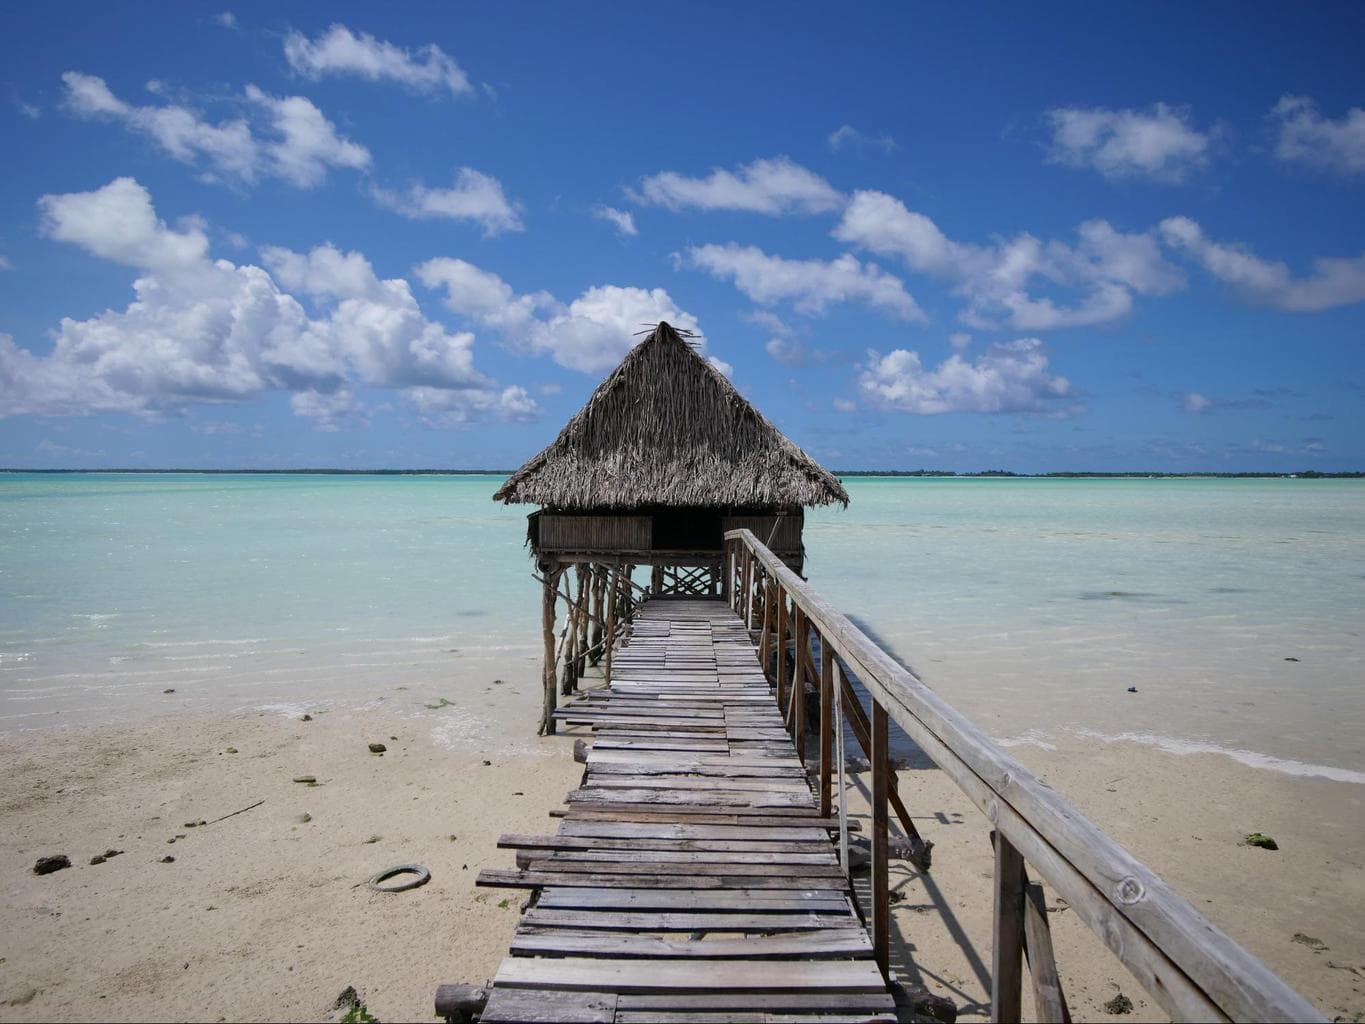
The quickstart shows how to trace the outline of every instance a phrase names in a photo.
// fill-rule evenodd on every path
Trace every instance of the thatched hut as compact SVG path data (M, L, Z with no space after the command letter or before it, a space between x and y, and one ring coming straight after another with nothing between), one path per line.
M841 482L786 438L671 326L661 322L602 383L551 444L515 472L495 494L495 500L543 506L529 517L528 537L544 586L546 716L541 731L551 730L558 665L563 662L565 690L575 686L585 660L609 659L618 626L639 597L723 596L723 532L747 526L798 573L803 565L803 507L849 502ZM559 651L553 641L558 598L569 606ZM633 568L648 565L652 570L648 588L633 581ZM579 592L575 595L564 571L576 568Z

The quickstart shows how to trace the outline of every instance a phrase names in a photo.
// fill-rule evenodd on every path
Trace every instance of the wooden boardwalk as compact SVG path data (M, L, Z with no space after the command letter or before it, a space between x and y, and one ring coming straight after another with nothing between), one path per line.
M595 732L583 785L570 795L556 836L502 836L499 845L517 849L518 870L484 870L478 884L538 890L493 981L482 1021L488 1024L517 1022L894 1021L896 1012L830 838L831 819L822 818L744 626L727 604L718 600L647 601L636 614L629 643L614 654L611 689L590 691L555 714L564 722L591 725Z

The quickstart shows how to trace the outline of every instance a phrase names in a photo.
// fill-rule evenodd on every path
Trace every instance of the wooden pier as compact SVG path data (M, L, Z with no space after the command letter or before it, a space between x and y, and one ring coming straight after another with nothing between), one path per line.
M482 1019L487 1024L521 1021L891 1021L895 1006L829 834L838 821L822 815L744 624L731 608L719 600L647 601L635 616L629 643L616 653L610 689L590 691L555 713L561 721L594 727L583 786L571 794L556 836L502 836L499 845L518 849L518 870L484 870L478 884L533 888L539 893L521 919L508 956L496 974Z
M502 836L501 845L517 849L516 869L481 872L479 884L530 889L532 896L483 1008L483 1021L858 1021L895 1019L888 876L892 828L900 855L927 874L933 843L918 832L889 753L894 724L982 811L995 853L990 970L991 1020L1018 1021L1029 989L1037 1021L1070 1021L1043 899L1045 883L1174 1020L1322 1021L1316 1009L880 647L804 580L804 508L849 503L844 485L777 430L680 333L661 321L621 362L553 441L506 480L494 500L538 505L526 528L542 594L542 735L562 722L594 730L582 786L570 795L554 836ZM859 907L849 886L846 830L833 845L836 770L843 786L845 725L869 772L867 907ZM452 1021L482 1004L483 988L447 986L437 1008ZM605 688L580 689L599 665Z

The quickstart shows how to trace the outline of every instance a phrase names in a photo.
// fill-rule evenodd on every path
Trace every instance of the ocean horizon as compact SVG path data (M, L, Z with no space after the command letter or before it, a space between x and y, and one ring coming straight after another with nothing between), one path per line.
M807 511L807 577L818 590L1004 745L1046 747L1065 737L1140 742L1174 753L1218 753L1264 769L1365 783L1365 648L1359 614L1365 603L1365 484L1358 480L1188 476L876 476L846 476L850 507ZM524 542L527 507L507 507L490 500L503 475L454 471L353 473L102 472L7 472L0 480L0 731L140 718L169 711L366 703L419 687L477 707L476 695L495 677L524 687L529 729L540 656L539 595Z

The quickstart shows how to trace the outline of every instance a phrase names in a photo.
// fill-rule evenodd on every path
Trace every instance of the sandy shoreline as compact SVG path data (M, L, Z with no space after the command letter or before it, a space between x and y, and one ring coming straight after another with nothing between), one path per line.
M0 808L0 1019L330 1020L337 995L349 984L380 1020L428 1020L437 983L486 980L505 954L522 894L473 886L481 866L512 866L512 853L494 848L498 833L553 831L548 814L580 778L566 737L536 740L528 707L522 721L503 730L458 728L450 707L403 714L372 708L335 708L303 723L298 714L249 712L166 715L137 724L36 732L0 737L0 769L6 782ZM1331 1017L1358 1020L1365 1007L1365 946L1358 923L1365 896L1359 829L1365 807L1361 786L1250 768L1214 755L1177 756L1135 743L1102 743L1071 736L1052 751L1029 747L1012 751ZM904 772L901 789L937 849L928 880L895 861L891 885L905 894L896 911L897 961L901 974L955 1000L967 1019L982 1019L990 948L990 851L986 821L940 771ZM1076 1019L1106 1018L1101 1005L1120 990L1136 1004L1133 1019L1165 1019L1088 930L1061 908L1051 915L1063 982ZM375 871L404 862L422 862L433 871L429 885L400 895L374 895L363 884ZM528 700L509 688L490 697L489 715L505 716ZM74 867L42 877L31 872L39 855L70 855ZM1275 835L1282 848L1274 854L1238 844L1253 829ZM186 828L261 801L261 806L210 825ZM112 847L124 854L93 867L88 860ZM316 788L290 781L301 774L317 777ZM367 752L370 741L387 744L383 757Z

